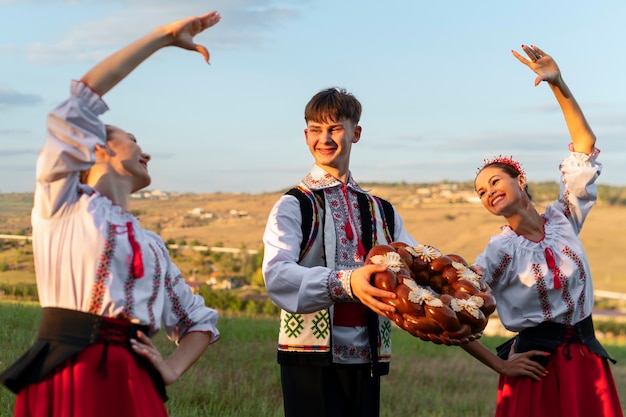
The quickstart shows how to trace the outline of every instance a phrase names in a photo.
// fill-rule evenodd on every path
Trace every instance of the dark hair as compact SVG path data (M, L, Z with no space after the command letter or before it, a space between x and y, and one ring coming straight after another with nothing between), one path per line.
M79 175L79 182L85 185L87 182L88 177L90 169L89 167L88 169L81 171ZM110 140L110 134L112 130L112 125L106 124L105 123L106 140L105 138L106 141Z
M509 164L500 162L493 162L485 165L479 170L476 176L486 168L491 167L499 168L512 178L517 178L520 176L520 172L516 168ZM524 189L525 192L532 202L532 197L529 191L528 187L528 183L526 183Z
M344 119L351 120L356 126L360 119L362 107L357 98L345 89L341 88L333 87L321 91L311 98L305 108L304 117L306 122L312 121L320 123L328 121L337 122Z

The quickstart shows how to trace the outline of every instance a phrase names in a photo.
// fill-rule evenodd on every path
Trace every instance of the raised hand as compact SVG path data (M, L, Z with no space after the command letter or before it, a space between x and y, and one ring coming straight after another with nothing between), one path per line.
M528 59L524 57L515 50L511 51L514 56L522 63L527 66L539 76L535 80L534 85L537 86L541 81L545 81L552 85L560 82L561 76L560 70L553 58L537 47L533 45L522 45L522 49L528 57Z
M162 29L171 34L173 38L171 45L180 47L189 50L194 50L200 53L204 56L206 62L209 63L209 55L208 51L204 46L194 43L193 37L202 32L206 29L213 26L219 22L221 17L215 10L204 15L196 17L192 17L177 21L163 26Z
M194 43L193 37L199 33L219 22L221 17L215 10L201 16L191 17L161 26L146 35L114 53L97 64L82 77L80 80L102 96L115 86L139 65L156 51L167 46L177 46L181 48L198 52L202 54L208 64L209 54L205 47Z

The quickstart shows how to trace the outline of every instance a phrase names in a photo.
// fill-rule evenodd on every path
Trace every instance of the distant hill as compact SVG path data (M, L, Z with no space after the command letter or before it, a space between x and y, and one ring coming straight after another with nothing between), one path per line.
M176 194L157 192L151 197L139 196L131 202L131 212L138 216L143 226L160 234L164 240L173 243L255 249L262 249L262 237L268 215L273 203L285 192L281 190L273 193L252 194L240 193ZM402 217L406 228L419 242L433 245L446 253L457 253L472 263L491 236L497 233L505 220L488 213L480 203L467 201L473 194L471 183L399 184L368 183L361 186L391 202ZM601 290L626 292L626 258L622 253L626 245L626 211L623 206L626 187L600 186L600 200L589 216L581 234L586 247L597 289ZM32 205L32 194L28 193L0 194L0 234L17 234L30 235L30 212ZM529 186L540 211L558 195L558 183L536 183Z
M180 236L186 233L173 233L173 237L166 236L173 230L186 230L191 231L207 223L222 224L224 228L216 230L213 240L224 243L240 240L246 245L260 245L260 239L249 239L245 237L247 233L233 235L230 226L234 223L245 223L256 217L258 224L250 224L251 230L264 224L267 212L275 200L287 190L280 190L270 193L224 193L220 192L205 194L167 192L159 190L145 190L133 195L130 209L144 221L144 225L159 233L169 238L189 240ZM481 206L474 191L472 182L443 182L431 183L361 183L362 187L390 201L400 208L444 206L454 207L465 204ZM30 213L33 202L33 193L0 193L0 234L30 234ZM559 191L559 184L555 182L530 182L529 189L535 202L539 207L555 199ZM612 186L599 184L599 205L626 206L626 186ZM206 238L191 232L191 240L208 243Z

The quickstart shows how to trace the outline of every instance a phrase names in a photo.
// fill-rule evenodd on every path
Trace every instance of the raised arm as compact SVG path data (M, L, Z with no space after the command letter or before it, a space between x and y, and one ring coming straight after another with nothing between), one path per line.
M221 17L215 10L204 15L196 17L191 17L161 26L146 35L114 53L96 65L82 77L81 81L89 86L102 96L109 91L146 59L159 49L168 46L177 46L184 49L196 51L203 55L207 64L209 60L209 53L205 47L193 42L194 36L219 22Z
M594 149L596 139L582 111L562 77L561 72L554 59L536 46L522 45L522 49L527 55L529 59L524 57L514 50L512 52L517 59L537 74L535 81L535 87L542 81L547 82L554 94L561 108L572 140L573 146L575 151L587 154L591 154Z

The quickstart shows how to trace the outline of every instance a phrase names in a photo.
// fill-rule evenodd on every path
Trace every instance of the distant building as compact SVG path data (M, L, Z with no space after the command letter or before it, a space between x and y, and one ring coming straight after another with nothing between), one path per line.
M136 199L151 199L166 200L170 198L171 193L166 192L161 190L144 190L131 194L131 198Z
M210 212L206 212L204 209L200 208L195 208L187 212L192 216L195 217L202 219L212 219L217 217L216 213Z
M229 212L229 213L231 217L246 217L250 214L246 211L239 210L233 209L232 208Z

